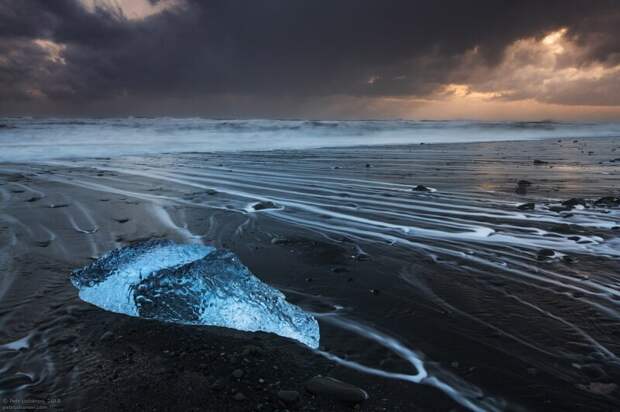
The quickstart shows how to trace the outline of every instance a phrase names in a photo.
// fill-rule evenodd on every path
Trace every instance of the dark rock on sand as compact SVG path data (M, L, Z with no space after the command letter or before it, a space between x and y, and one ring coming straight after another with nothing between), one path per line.
M350 403L360 403L370 398L367 392L362 389L355 386L330 377L316 376L308 381L305 386L307 391L318 396L323 396L343 402Z
M559 205L555 205L557 206L550 206L549 205L548 210L558 213L567 211L572 209L570 207Z
M520 210L534 210L535 208L535 203L533 203L529 202L531 203L526 203L518 205L517 208Z
M246 357L249 356L259 356L263 354L264 353L264 349L258 346L254 345L248 345L243 348L242 352L242 356Z
M119 219L113 219L117 222L121 224L127 223L130 219L128 218L121 218Z
M584 208L587 204L585 199L581 198L572 198L563 202L562 201L562 205L572 209L573 208L578 205L584 206Z
M216 379L210 386L210 389L214 391L220 391L225 388L225 380L222 378L218 378L220 379Z
M549 163L550 162L539 160L540 159L535 159L533 162L534 165L544 165Z
M620 198L611 196L607 196L599 199L594 202L594 205L600 207L613 207L620 206Z
M262 201L253 205L252 208L257 211L265 210L270 209L275 209L279 208L279 206L273 202L269 201Z
M294 403L298 401L300 396L299 392L294 390L279 390L277 394L278 398L286 403Z
M431 189L423 185L418 185L414 187L413 186L412 191L423 192L431 192Z
M592 363L587 364L583 364L579 365L579 370L582 372L595 382L600 382L609 379L608 375L604 369L600 364Z
M527 193L527 188L532 185L532 183L526 180L519 180L517 183L517 187L514 191L518 194L522 194L523 195Z
M541 249L538 253L537 255L537 259L540 261L545 260L554 256L555 254L556 253L552 250L550 249Z
M562 261L565 263L569 264L573 264L577 262L578 260L575 258L571 256L563 256Z

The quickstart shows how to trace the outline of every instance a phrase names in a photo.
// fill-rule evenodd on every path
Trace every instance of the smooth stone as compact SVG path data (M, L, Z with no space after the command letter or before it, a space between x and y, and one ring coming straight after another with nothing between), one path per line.
M585 206L587 205L585 200L581 198L572 198L562 202L562 205L571 208L573 208L578 205Z
M538 252L537 259L540 260L544 260L551 257L555 255L555 253L553 250L549 249L542 249Z
M242 356L256 356L261 355L265 352L262 348L255 345L248 345L244 347L242 352Z
M277 394L279 399L287 403L294 403L298 401L300 396L299 392L294 390L279 390Z
M570 208L563 206L551 206L547 208L549 209L548 210L558 213L564 212L568 210L570 210Z
M257 211L271 209L277 209L278 205L270 201L262 201L253 205L252 208Z
M306 389L311 393L316 395L325 396L340 401L350 403L359 403L369 399L368 393L362 389L348 383L343 382L337 379L329 377L316 376L309 380L305 385Z
M237 369L233 371L232 374L233 377L238 379L242 377L244 375L244 371L240 369Z

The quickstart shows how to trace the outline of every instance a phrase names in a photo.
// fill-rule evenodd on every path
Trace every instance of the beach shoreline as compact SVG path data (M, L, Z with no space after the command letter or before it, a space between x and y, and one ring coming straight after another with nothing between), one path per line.
M620 196L620 139L611 137L515 141L340 147L252 152L180 153L143 156L106 157L0 164L0 267L6 275L0 283L0 357L7 363L7 377L0 385L3 396L26 399L52 397L63 401L65 410L197 409L201 410L351 410L351 405L306 391L307 380L319 375L332 376L368 391L370 399L360 403L361 410L564 410L583 407L612 411L618 404L618 316L619 205L599 201ZM258 278L283 291L288 300L317 315L321 328L320 353L277 336L160 323L106 312L79 300L67 274L109 250L148 239L163 238L185 243L203 243L232 250ZM414 383L418 360L429 377ZM297 391L298 400L286 401L279 391ZM21 350L9 345L27 337ZM260 202L272 202L274 207L256 208Z

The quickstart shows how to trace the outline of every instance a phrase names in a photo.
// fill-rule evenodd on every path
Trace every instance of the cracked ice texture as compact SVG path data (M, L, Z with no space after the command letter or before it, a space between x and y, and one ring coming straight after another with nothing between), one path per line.
M113 250L87 266L71 273L71 281L78 290L81 299L109 311L158 320L186 324L219 326L246 331L265 331L294 339L314 349L319 346L319 327L315 318L298 307L287 302L283 294L255 277L233 252L202 245L182 245L169 241L155 240Z

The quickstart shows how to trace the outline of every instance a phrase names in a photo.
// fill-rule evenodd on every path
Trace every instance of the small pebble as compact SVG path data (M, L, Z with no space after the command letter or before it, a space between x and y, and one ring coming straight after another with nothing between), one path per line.
M244 375L244 371L240 369L237 369L233 371L232 374L233 377L239 379Z
M307 382L305 386L308 391L316 395L323 396L344 402L351 403L359 403L369 399L368 393L362 389L355 386L330 377L315 376Z
M298 401L299 399L299 393L298 391L290 390L279 390L277 394L279 398L280 399L287 403L293 403Z

